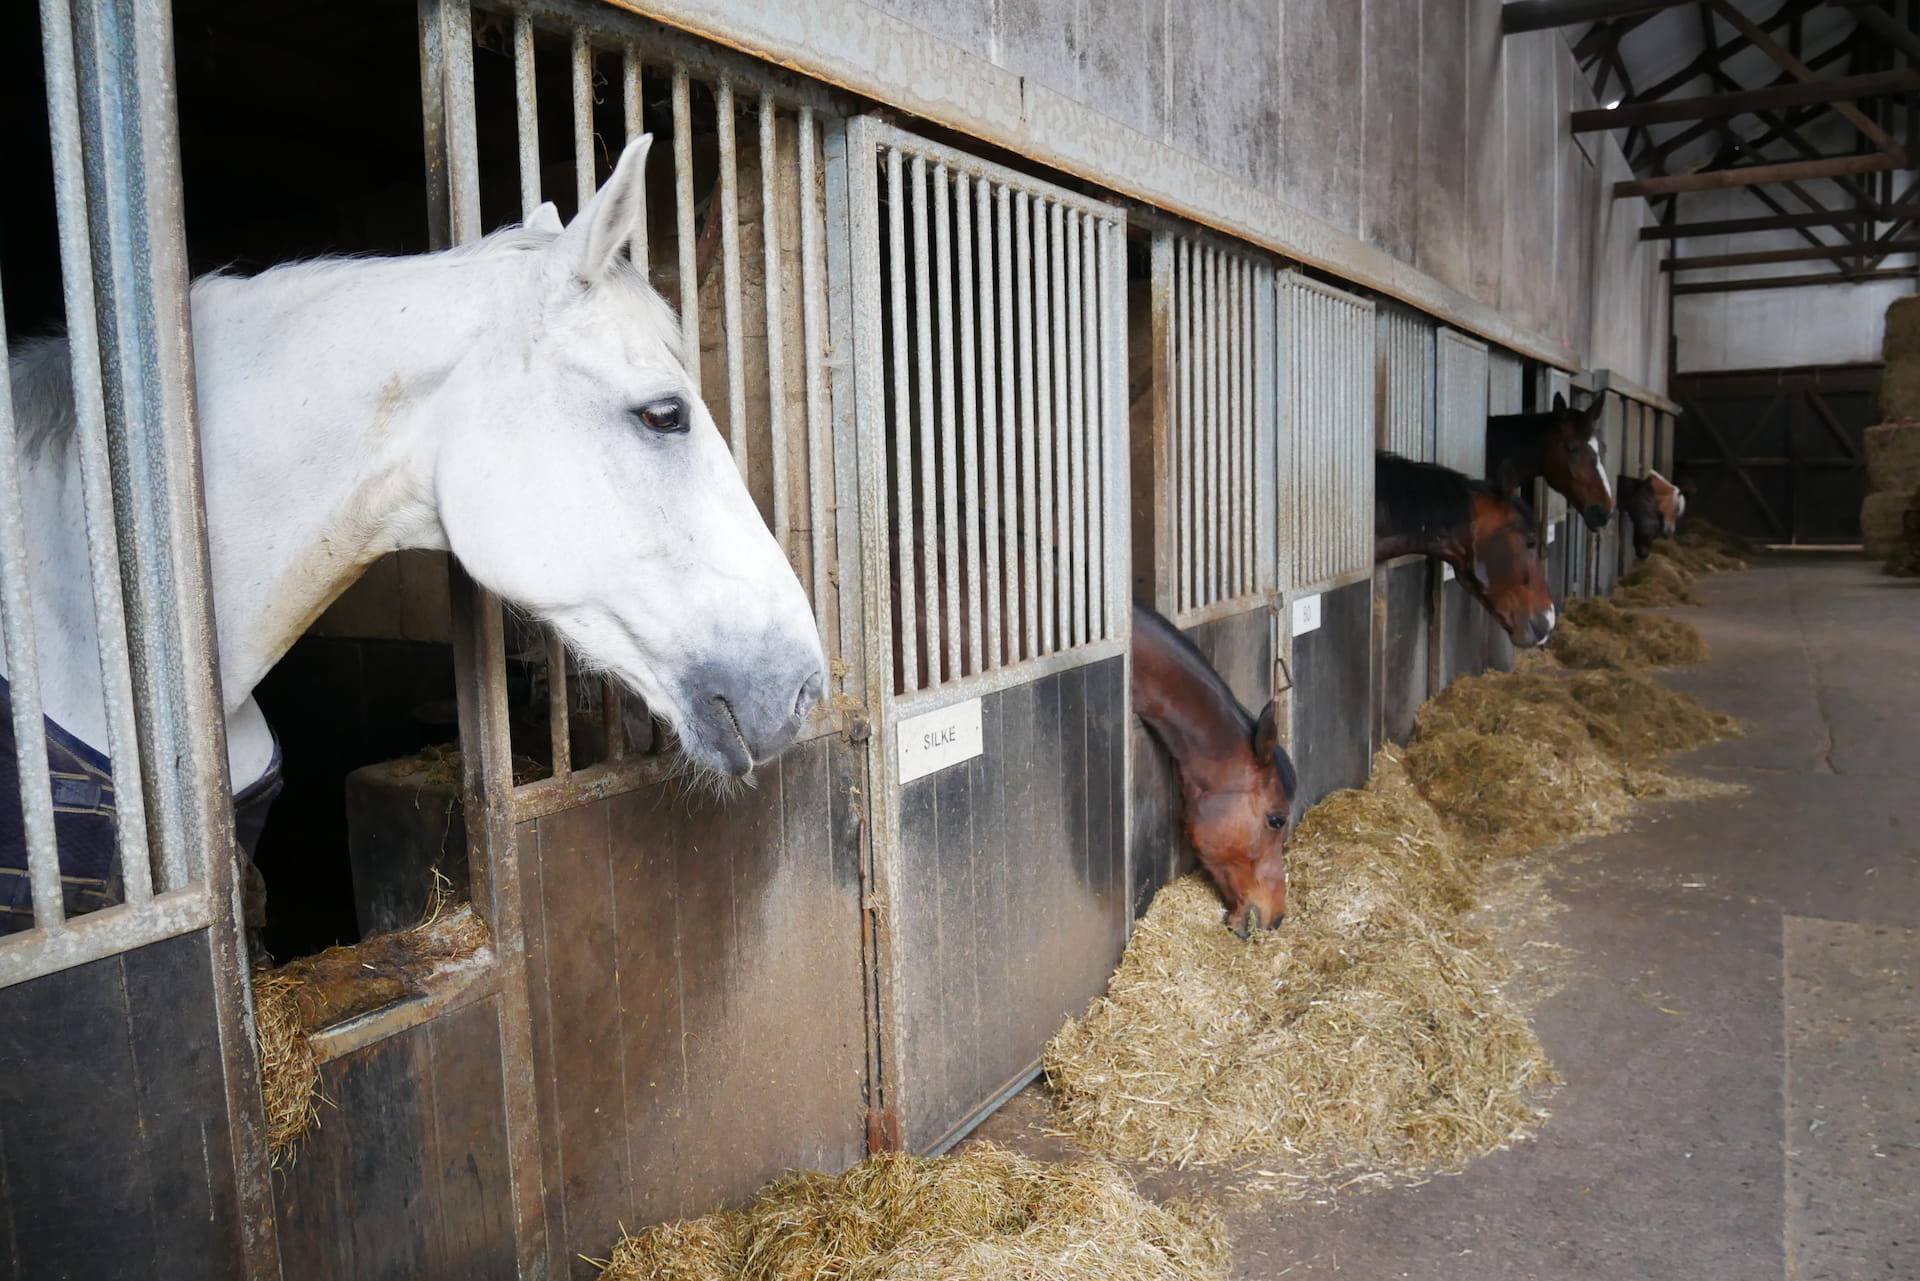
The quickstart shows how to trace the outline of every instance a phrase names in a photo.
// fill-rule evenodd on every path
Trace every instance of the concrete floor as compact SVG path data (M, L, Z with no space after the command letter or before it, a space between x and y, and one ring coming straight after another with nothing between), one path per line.
M1827 1281L1842 1278L1920 1281L1920 581L1886 579L1858 561L1794 558L1704 583L1705 609L1677 611L1701 628L1716 657L1671 682L1747 722L1749 736L1681 757L1679 767L1746 784L1745 795L1650 808L1627 830L1562 850L1546 860L1548 891L1568 907L1544 926L1571 957L1536 1016L1540 1037L1566 1081L1538 1138L1423 1186L1340 1196L1332 1204L1230 1208L1241 1275L1250 1278L1414 1278L1420 1281L1623 1278ZM985 1137L1058 1154L1033 1128L1043 1106L1031 1090L982 1127Z

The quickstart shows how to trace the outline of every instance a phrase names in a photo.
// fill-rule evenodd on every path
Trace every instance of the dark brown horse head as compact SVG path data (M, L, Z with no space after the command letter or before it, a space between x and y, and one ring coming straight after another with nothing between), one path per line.
M1475 486L1472 497L1472 571L1466 582L1467 589L1498 619L1517 648L1530 648L1545 644L1555 625L1556 613L1543 560L1538 529L1511 464L1502 464L1499 480L1491 486Z
M1552 409L1552 430L1541 446L1541 471L1549 486L1566 496L1594 532L1602 531L1613 517L1615 498L1603 455L1604 443L1598 427L1602 400L1596 396L1583 411L1569 408L1564 395L1556 393Z
M1287 911L1284 851L1298 779L1289 755L1278 740L1274 704L1269 701L1240 752L1218 771L1210 786L1185 785L1185 825L1190 841L1227 904L1227 925L1243 939L1254 929L1278 927Z

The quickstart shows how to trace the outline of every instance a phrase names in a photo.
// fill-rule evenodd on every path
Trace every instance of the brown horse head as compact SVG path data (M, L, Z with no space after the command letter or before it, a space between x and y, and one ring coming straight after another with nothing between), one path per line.
M1687 498L1678 485L1669 480L1656 470L1649 468L1644 481L1651 492L1659 520L1658 537L1671 539L1675 536L1678 521L1684 514Z
M1517 648L1530 648L1545 644L1555 625L1556 614L1541 551L1538 529L1511 464L1503 463L1497 484L1475 486L1472 495L1471 574L1463 577L1466 587L1501 623Z
M1603 531L1613 515L1616 501L1602 454L1604 446L1598 423L1602 401L1596 396L1583 411L1570 408L1563 394L1555 394L1552 411L1552 428L1541 446L1541 472L1550 487L1562 493L1582 515L1591 531Z
M1284 851L1297 779L1290 757L1278 740L1274 704L1270 701L1238 750L1228 760L1217 762L1207 783L1197 787L1183 768L1184 820L1188 837L1228 907L1227 926L1244 939L1253 929L1277 927L1285 917L1287 888Z

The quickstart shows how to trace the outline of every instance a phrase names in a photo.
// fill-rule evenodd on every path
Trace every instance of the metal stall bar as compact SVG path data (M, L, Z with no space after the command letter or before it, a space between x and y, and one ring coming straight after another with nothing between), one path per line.
M912 212L912 245L913 315L921 320L914 328L916 355L912 381L917 393L912 421L917 428L918 494L924 509L917 520L921 572L919 616L925 637L926 674L918 687L927 688L942 683L942 618L938 534L937 430L932 325L926 322L932 311L929 252L928 177L926 158L913 154L909 160L910 194L908 204ZM908 315L896 317L896 327L908 324Z
M719 161L720 217L728 434L736 465L744 480L750 476L743 337L738 188L737 115L731 80L722 76L714 88Z
M964 674L973 674L985 669L983 638L985 619L993 593L981 581L981 549L984 535L980 487L982 445L977 375L975 298L977 286L974 263L974 182L967 174L954 175L954 208L960 339L960 390L961 418L958 429L962 445L963 490L961 520L965 554L965 596L967 615L967 661Z
M1279 284L1288 363L1284 412L1291 462L1288 473L1293 549L1289 591L1334 584L1371 571L1372 560L1375 323L1372 302L1290 272L1282 275Z
M1009 548L1004 523L1016 509L1014 470L1013 325L1010 280L1010 194L1005 187L979 179L978 212L982 336L981 340L983 432L985 451L985 506L988 601L987 610L990 668L1013 660L1018 651L1018 621L1014 548Z
M758 97L758 157L761 174L760 208L762 249L762 281L768 397L769 462L772 485L771 524L778 544L792 562L795 555L789 472L789 430L787 426L783 331L783 264L778 232L781 198L777 108L772 94L763 92Z
M1034 292L1036 255L1033 240L1033 197L1023 189L1015 194L1013 210L1016 230L1015 273L1018 291L1019 337L1019 369L1007 371L1019 390L1019 419L1008 424L1019 444L1021 560L1020 580L1026 641L1023 657L1030 659L1043 654L1040 606L1039 533L1040 515L1037 465L1040 415L1045 396L1039 393L1042 361L1038 345Z
M1085 384L1081 322L1079 212L1065 210L1060 223L1064 237L1064 309L1065 313L1064 370L1061 381L1066 401L1064 464L1060 471L1063 493L1071 512L1067 522L1067 582L1062 594L1069 618L1062 634L1064 645L1077 646L1086 640L1085 560L1086 556L1086 489L1075 481L1085 476L1084 414L1083 391Z
M802 106L797 120L803 297L802 314L808 443L812 593L816 623L832 651L832 634L828 622L827 600L834 589L834 575L828 552L827 478L830 474L832 443L822 355L826 347L824 306L824 228L821 212L812 195L818 188L816 123L812 107Z
M939 384L938 388L939 510L943 628L948 679L962 676L962 585L959 572L961 540L959 502L957 398L953 325L953 247L951 206L953 195L945 165L933 166L931 192L934 203L934 261Z
M877 368L892 368L893 376L891 428L894 442L894 496L890 507L895 524L891 541L897 572L895 591L899 622L900 676L890 686L901 692L921 688L920 659L919 597L915 588L916 508L913 502L912 386L908 339L906 225L902 155L896 148L885 151L888 260L890 266L890 360L875 362Z
M697 228L693 187L692 125L689 70L684 63L675 62L672 73L671 96L675 190L678 300L682 330L682 359L695 395L704 398L701 368L701 335L698 285Z

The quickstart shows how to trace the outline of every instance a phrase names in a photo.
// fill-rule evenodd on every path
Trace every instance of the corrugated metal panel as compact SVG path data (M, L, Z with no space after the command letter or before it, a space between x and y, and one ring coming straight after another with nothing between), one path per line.
M1379 326L1386 367L1384 412L1386 416L1385 448L1404 457L1427 462L1435 457L1435 399L1437 322L1424 315L1392 304L1381 307Z
M1282 401L1281 452L1283 527L1290 532L1290 546L1285 556L1289 590L1319 585L1372 564L1374 421L1376 392L1375 325L1372 302L1288 272L1279 277L1280 352Z
M1437 438L1436 461L1475 478L1485 475L1485 438L1488 397L1488 353L1485 344L1444 327L1438 333L1436 370Z
M936 688L1124 636L1127 624L1125 548L1124 262L1120 211L874 122L861 120L854 163L872 168L873 198L853 211L856 241L872 252L876 280L860 280L857 306L885 374L876 399L861 396L861 412L885 409L884 430L861 438L881 453L868 461L885 479L883 532L893 588L894 690L900 693Z
M1273 530L1277 480L1274 465L1274 270L1265 259L1223 248L1209 239L1164 232L1156 235L1154 290L1166 289L1169 333L1163 336L1169 360L1167 492L1160 497L1170 516L1174 616L1178 622L1212 607L1262 595L1274 587Z
M1491 350L1488 354L1488 412L1490 416L1522 413L1524 406L1524 367L1521 358L1505 350Z

